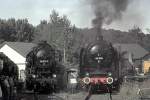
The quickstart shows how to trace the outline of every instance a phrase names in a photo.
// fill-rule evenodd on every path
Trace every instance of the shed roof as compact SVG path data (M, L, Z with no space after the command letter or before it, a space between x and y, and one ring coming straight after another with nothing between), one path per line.
M5 45L7 45L13 49L24 57L26 57L26 56L32 49L32 48L36 46L36 44L32 43L18 42L4 42L1 46L1 47Z
M139 59L143 57L150 52L148 52L148 51L143 48L143 47L138 44L122 44L116 43L118 44L114 44L113 47L114 47L118 50L122 52L127 52L127 54L125 54L125 58L128 58L129 57L129 53L133 54L133 58L135 59Z

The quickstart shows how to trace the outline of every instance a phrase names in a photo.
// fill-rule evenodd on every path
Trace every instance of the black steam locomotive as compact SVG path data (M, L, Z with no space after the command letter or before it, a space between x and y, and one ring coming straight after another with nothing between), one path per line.
M101 93L105 93L114 92L114 91L118 92L120 87L120 84L122 81L121 66L118 65L120 65L118 53L112 46L111 44L102 39L103 40L98 40L95 42L91 43L86 47L81 49L80 56L80 63L79 70L80 68L79 77L82 84L82 86L91 87L91 92Z
M35 47L33 49L27 56L26 59L27 64L26 67L26 89L29 90L33 90L37 92L44 92L48 93L51 92L55 92L57 87L57 72L59 68L57 68L57 62L55 58L56 54L56 53L52 46L45 42L41 42Z

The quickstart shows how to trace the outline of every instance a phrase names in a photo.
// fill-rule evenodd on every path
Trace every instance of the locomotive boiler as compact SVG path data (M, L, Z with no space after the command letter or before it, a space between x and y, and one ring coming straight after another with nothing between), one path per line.
M56 64L55 55L55 51L52 46L45 42L41 42L35 47L33 49L27 56L26 59L27 64L26 67L26 89L29 90L33 90L37 92L45 92L47 93L56 91L57 85L57 74L56 76L57 71Z
M122 81L121 67L119 63L119 58L118 54L120 54L113 48L112 44L109 43L102 39L103 40L98 40L95 42L88 44L89 45L81 49L80 55L79 76L80 81L81 85L86 87L91 88L91 92L101 93L118 92L120 87L120 85Z

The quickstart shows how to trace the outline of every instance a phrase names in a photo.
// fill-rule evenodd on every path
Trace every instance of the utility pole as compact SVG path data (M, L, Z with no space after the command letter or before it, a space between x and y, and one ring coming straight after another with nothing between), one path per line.
M66 40L64 40L64 51L63 49L64 57L64 63L66 63Z
M69 40L68 36L70 33L71 31L72 33L72 28L66 27L65 26L64 33L64 47L63 51L64 55L64 63L68 62L66 60L66 55L67 57L66 51L69 49L65 49L67 48L65 47L69 45L67 44Z
M65 64L66 62L66 41L67 37L66 39L67 33L67 28L65 26L64 33L64 45L63 52L63 56L64 60L63 58Z

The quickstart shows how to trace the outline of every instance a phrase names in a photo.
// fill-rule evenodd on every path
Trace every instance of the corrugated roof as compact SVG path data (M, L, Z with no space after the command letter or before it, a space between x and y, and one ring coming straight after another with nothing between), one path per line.
M36 44L32 43L16 42L4 42L3 45L7 44L9 46L20 54L24 57L26 57L26 56L32 49L32 48L36 46Z
M113 47L118 48L116 49L122 52L127 52L127 54L125 54L125 58L128 58L129 57L129 53L133 54L133 58L135 59L139 59L149 53L149 52L144 49L144 48L137 44L122 44L116 43L118 44L113 44Z

